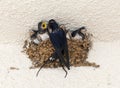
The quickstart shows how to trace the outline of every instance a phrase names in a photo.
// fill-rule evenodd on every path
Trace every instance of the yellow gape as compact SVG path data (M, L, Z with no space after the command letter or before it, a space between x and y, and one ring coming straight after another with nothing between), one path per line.
M47 23L46 22L42 22L41 28L44 30L47 28Z

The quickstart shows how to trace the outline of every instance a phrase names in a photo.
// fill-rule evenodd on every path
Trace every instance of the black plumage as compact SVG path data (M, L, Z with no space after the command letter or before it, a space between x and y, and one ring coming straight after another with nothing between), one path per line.
M85 39L85 35L80 31L86 28L84 27L82 27L72 32L71 35L73 37L75 37L77 34L82 37L82 41L83 40Z
M48 32L50 39L51 43L52 43L54 48L55 48L56 55L57 55L61 65L65 65L68 69L69 71L70 67L69 60L68 48L66 35L64 31L65 30L60 29L56 21L52 19L51 19L48 24L49 28L48 27ZM49 31L49 29L52 29L52 32Z

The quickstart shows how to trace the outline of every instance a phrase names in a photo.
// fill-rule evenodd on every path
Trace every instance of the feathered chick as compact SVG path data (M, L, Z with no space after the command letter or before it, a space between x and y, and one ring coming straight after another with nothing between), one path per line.
M84 26L79 28L75 30L71 30L71 29L66 30L66 28L64 24L60 25L60 27L61 28L65 31L67 39L81 39L81 37L83 41L85 38L85 33L83 33L87 30L85 30L86 28Z
M47 39L49 37L47 33L47 29L48 27L47 22L43 21L42 21L38 23L38 30L33 30L32 29L33 33L31 36L31 40L34 42L32 43L38 44L43 40Z
M79 39L81 39L78 37L82 37L82 41L83 40L85 39L85 35L86 34L82 33L82 29L83 30L86 28L84 26L76 30L71 32L71 35L74 39L75 37Z
M38 23L38 31L41 35L42 34L46 33L48 26L47 22L43 21L42 21Z

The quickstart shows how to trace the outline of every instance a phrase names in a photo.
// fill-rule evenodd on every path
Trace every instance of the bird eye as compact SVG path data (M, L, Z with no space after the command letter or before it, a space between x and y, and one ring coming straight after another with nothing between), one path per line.
M47 28L47 23L46 22L42 22L41 28L44 30Z

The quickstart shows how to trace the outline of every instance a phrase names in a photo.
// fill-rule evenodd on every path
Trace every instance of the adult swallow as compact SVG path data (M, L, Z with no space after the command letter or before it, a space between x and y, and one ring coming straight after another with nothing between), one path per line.
M70 69L69 57L68 48L66 35L63 29L60 28L57 22L53 19L51 19L50 21L49 19L48 26L48 31L47 29L49 37L52 44L55 50L54 56L57 56L61 65L65 65L69 71ZM65 55L65 59L64 57Z

